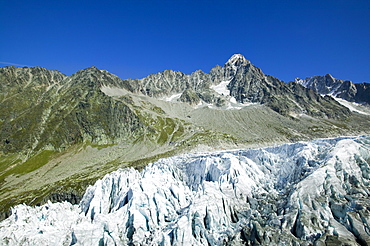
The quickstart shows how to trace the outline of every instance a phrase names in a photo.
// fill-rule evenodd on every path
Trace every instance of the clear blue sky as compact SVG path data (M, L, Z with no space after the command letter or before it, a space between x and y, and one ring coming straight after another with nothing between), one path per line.
M109 71L124 79L129 78L139 78L168 69L178 70L188 74L199 69L207 72L217 64L223 65L233 53L240 53L266 73L288 82L296 77L332 74L335 78L351 80L355 82L370 82L370 0L295 0L267 1L263 0L227 1L146 0L96 1L62 0L34 1L0 0L0 66L15 64L31 66L40 66L70 75L78 70L92 66Z

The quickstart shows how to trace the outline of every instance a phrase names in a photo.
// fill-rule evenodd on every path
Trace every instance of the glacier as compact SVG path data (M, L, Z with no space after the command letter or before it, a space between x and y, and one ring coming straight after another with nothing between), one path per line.
M140 172L132 168L118 170L107 175L87 189L79 205L73 205L67 202L59 203L48 203L42 206L31 207L23 204L13 207L11 216L0 223L0 245L314 245L370 245L370 164L370 136L358 136L316 140L280 145L257 149L231 150L206 153L188 154L162 159L150 164Z

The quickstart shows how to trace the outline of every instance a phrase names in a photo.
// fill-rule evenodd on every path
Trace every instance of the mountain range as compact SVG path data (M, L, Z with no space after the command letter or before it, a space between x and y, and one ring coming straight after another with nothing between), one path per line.
M207 73L199 70L189 74L168 70L139 79L123 80L108 72L94 67L81 70L70 76L40 67L27 68L7 67L0 68L0 203L2 218L10 216L10 207L22 203L30 205L40 205L50 201L55 202L66 201L76 204L80 203L87 187L117 169L131 167L141 171L148 164L162 158L188 153L229 149L253 148L320 138L366 134L370 133L370 111L366 104L369 97L368 83L356 84L335 79L328 75L322 77L318 76L286 83L270 75L266 75L243 56L236 53L222 66L216 66Z

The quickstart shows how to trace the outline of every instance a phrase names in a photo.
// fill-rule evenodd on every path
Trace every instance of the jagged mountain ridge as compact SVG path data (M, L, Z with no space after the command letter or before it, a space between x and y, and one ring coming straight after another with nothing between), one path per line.
M156 159L203 149L210 150L260 146L322 137L365 134L370 128L369 116L354 114L328 97L322 97L313 91L296 84L286 84L270 76L265 75L241 55L235 55L222 67L217 65L208 74L200 71L188 75L170 70L139 80L122 80L116 76L95 67L84 69L70 76L66 76L56 71L49 71L43 68L25 68L5 67L0 69L0 210L5 213L10 207L23 202L29 204L43 204L49 199L56 201L68 200L78 202L87 186L106 174L119 168L131 166L142 168L148 163ZM166 101L166 97L172 97L176 95L177 101Z
M319 76L307 77L305 80L297 78L295 82L313 90L323 95L331 95L335 97L341 98L350 102L363 103L370 105L370 83L353 83L352 81L344 80L337 79L330 75L329 73L324 76Z
M163 159L148 166L141 172L131 169L119 170L108 175L88 188L79 206L66 203L49 204L39 207L33 208L22 205L15 207L10 218L0 223L0 234L5 245L37 245L41 244L116 245L349 245L366 245L370 244L369 228L370 208L369 198L370 164L370 136L362 136L320 140L256 149L191 154Z
M285 83L272 76L265 75L262 70L254 66L243 56L239 54L235 54L227 61L223 67L216 66L207 74L199 70L189 75L169 70L141 79L131 80L125 80L123 85L125 89L135 92L140 92L146 95L157 97L170 96L179 93L181 101L189 102L193 104L197 104L201 101L208 103L216 103L217 106L223 106L228 103L231 97L240 103L261 103L284 115L299 114L305 114L316 117L345 118L350 114L349 110L343 107L330 97L321 97L317 94L293 83ZM230 91L228 95L219 95L211 88L225 81L226 90Z

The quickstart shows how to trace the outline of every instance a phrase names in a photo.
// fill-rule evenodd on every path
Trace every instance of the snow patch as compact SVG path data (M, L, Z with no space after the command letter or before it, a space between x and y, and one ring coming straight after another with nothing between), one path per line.
M182 93L177 93L179 94L170 95L172 96L162 98L161 100L167 101L170 102L175 102L181 97Z
M230 80L226 80L228 81L223 81L219 84L217 85L213 85L212 84L211 89L215 90L218 94L226 96L229 96L230 94L230 90L227 89L227 87L230 82Z
M352 111L355 112L366 115L370 115L370 108L364 108L366 107L362 105L354 102L350 102L346 100L340 98L334 97L335 100Z

